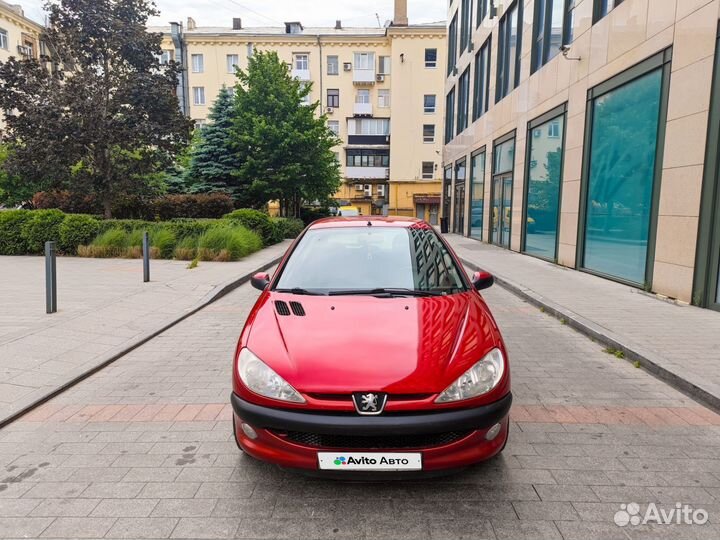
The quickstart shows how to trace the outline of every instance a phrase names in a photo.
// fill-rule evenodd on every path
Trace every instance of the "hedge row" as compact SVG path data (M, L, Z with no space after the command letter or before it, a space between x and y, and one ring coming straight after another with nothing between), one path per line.
M71 255L79 253L84 256L123 257L140 256L143 231L149 232L155 256L165 258L220 260L234 260L260 248L300 234L304 227L303 222L296 219L272 218L257 210L240 210L232 212L221 219L191 219L185 218L159 222L138 220L100 220L91 216L79 214L65 214L58 210L13 210L0 212L0 255L43 254L45 241L56 240L60 252Z
M190 194L168 195L150 201L135 197L129 196L117 201L113 206L112 210L114 216L122 218L137 218L163 221L178 218L210 218L217 219L232 211L234 207L232 198L228 194L222 193L211 193L209 194ZM99 215L103 213L103 209L97 198L92 195L81 195L66 191L36 192L32 201L35 209L57 209L67 213L95 214Z

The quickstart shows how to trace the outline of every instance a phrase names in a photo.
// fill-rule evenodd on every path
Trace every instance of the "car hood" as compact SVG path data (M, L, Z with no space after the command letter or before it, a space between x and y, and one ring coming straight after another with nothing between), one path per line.
M295 388L304 393L344 393L356 391L380 391L397 394L439 393L501 341L497 327L482 298L474 292L437 297L409 298L378 298L370 296L301 296L270 292L262 296L245 345ZM297 302L303 310L291 310L289 315L280 314L291 302Z

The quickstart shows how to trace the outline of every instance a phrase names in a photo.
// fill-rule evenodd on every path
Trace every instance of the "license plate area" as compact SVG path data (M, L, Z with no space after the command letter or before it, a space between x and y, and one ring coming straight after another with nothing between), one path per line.
M422 470L422 453L372 452L318 452L318 462L320 470L350 471L417 471Z

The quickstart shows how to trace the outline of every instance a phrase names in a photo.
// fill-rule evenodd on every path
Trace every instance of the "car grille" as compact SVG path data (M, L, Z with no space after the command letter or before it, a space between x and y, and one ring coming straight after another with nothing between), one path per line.
M275 431L274 434L284 439L301 445L320 448L357 449L410 449L429 448L446 445L457 441L469 435L471 431L408 435L372 436L332 435L290 431L284 432Z

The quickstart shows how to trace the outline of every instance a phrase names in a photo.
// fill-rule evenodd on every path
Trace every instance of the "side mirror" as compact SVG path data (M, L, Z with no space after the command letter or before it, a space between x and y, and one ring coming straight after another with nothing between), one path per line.
M263 291L266 289L270 282L270 277L268 273L259 273L252 276L251 281L251 285L256 289Z
M474 273L472 279L472 283L476 290L478 291L490 288L494 283L494 279L493 275L488 272L483 271L479 271Z

